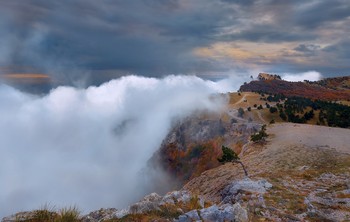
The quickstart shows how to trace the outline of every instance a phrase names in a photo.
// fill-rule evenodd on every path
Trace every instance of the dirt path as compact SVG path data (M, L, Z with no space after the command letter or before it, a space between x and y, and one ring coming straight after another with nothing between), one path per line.
M242 98L241 98L236 102L232 104L230 104L228 112L229 115L234 118L242 122L246 122L249 120L239 117L238 114L238 109L241 108L245 109L245 108L250 105L244 101L248 101L248 97L252 97L252 94L248 93L244 93L243 95L242 93ZM263 124L267 124L268 122L263 117L261 113L257 108L249 106L251 107L251 110L257 110L257 115L259 119ZM257 101L253 103L257 103L260 101Z
M244 94L242 98L240 100L233 104L235 106L241 103L243 103L244 99L245 101L246 99L247 94Z
M258 116L261 121L266 124L268 123L262 116L260 111L258 109L257 114Z

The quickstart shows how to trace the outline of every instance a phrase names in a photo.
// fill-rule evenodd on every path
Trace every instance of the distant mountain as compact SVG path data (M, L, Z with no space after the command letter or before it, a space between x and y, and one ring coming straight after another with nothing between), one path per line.
M312 99L318 99L334 101L339 100L350 100L350 76L332 78L328 78L318 81L313 82L309 81L299 82L293 82L285 81L281 79L275 78L275 75L264 74L259 80L255 80L245 84L240 87L240 91L245 92L262 92L270 94L282 94L288 97L295 96L304 97Z

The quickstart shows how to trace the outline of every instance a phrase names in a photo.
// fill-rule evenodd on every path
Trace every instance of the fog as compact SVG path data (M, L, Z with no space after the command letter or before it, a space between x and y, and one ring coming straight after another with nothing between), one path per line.
M322 77L322 76L319 72L315 71L307 71L309 72L297 73L290 73L284 74L281 76L283 80L290 81L294 82L307 80L312 81L317 81L321 79Z
M148 177L140 173L153 153L157 150L175 120L182 118L200 110L217 111L226 102L222 99L212 99L212 95L223 92L237 90L242 83L236 79L228 79L217 82L206 81L194 76L170 76L160 79L135 76L126 76L106 83L100 86L83 89L60 86L44 96L36 96L24 93L7 85L0 84L0 187L0 218L19 211L36 209L46 204L59 208L75 205L85 213L105 207L114 207L121 208L138 199L148 192L153 185L144 188L142 178ZM151 172L156 175L163 175L162 172Z

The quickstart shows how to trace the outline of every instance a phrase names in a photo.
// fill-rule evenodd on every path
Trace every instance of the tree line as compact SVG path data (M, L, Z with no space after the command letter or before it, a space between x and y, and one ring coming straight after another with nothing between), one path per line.
M350 128L350 107L339 103L320 100L312 100L307 98L301 97L286 97L279 95L271 95L267 97L268 101L280 102L283 98L284 104L278 103L277 102L276 107L270 107L270 112L273 113L278 112L282 120L295 123L305 123L315 117L315 111L319 111L319 115L317 120L317 124L322 125L327 125L333 127Z

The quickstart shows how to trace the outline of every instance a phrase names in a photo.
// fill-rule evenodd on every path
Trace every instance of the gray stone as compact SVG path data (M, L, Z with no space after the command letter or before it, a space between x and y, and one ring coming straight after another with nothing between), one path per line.
M244 178L246 179L235 181L234 181L226 187L224 189L222 192L222 199L224 203L230 203L232 200L234 203L237 198L234 198L241 193L247 192L252 193L262 194L266 192L268 189L272 188L272 184L263 179L258 181L254 181L249 178Z
M179 219L175 221L181 222L185 222L200 221L200 218L198 214L197 210L194 210L190 211L178 217L180 218Z
M32 219L34 217L35 213L34 211L28 211L24 212L21 212L5 217L0 221L3 222L15 222L19 221L17 222L28 220L28 219Z
M143 198L141 201L134 204L129 207L129 213L142 213L154 210L159 210L159 206L160 202L162 199L162 197L155 193L151 193Z
M214 205L210 207L199 210L193 210L184 214L180 216L178 220L174 221L181 222L199 221L214 222L234 221L237 222L247 222L248 220L248 216L247 211L243 208L238 203L234 205L229 204L225 204L220 206Z
M98 222L103 220L107 220L116 218L116 214L118 211L118 210L114 208L111 208L105 209L102 208L99 210L91 212L87 215L83 216L81 219L82 222Z
M237 203L233 205L233 212L235 220L233 221L240 222L248 222L248 215L247 210L242 207L239 203Z
M160 205L170 204L174 204L180 202L184 203L188 203L191 199L192 196L191 193L185 190L180 190L182 191L175 191L167 193L161 200L160 203Z
M213 205L213 206L200 210L200 214L201 218L205 221L222 221L222 215L219 213L221 213L217 205Z
M115 217L120 219L121 218L129 214L130 214L130 209L128 208L120 210L119 210L115 213Z

